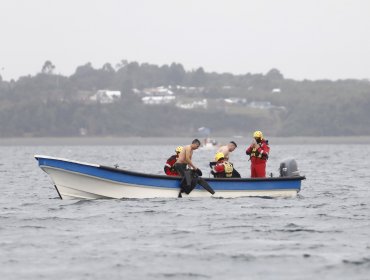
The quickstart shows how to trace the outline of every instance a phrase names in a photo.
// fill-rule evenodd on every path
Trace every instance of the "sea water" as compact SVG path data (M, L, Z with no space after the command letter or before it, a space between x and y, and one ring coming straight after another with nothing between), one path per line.
M163 175L163 165L177 145L104 145L88 146L80 145L56 146L34 145L0 146L0 279L370 279L370 145L335 145L329 144L307 145L275 145L270 142L271 150L267 171L277 177L279 162L285 158L292 157L296 159L301 173L308 178L302 182L302 189L297 198L253 198L247 197L232 199L195 198L98 200L92 201L60 200L48 176L38 167L33 155L40 154L105 165L118 165L123 169ZM240 144L236 151L231 154L231 161L244 178L249 176L249 162L245 152L246 144ZM199 150L194 152L193 162L203 170L204 176L208 176L208 163L214 155L215 150Z

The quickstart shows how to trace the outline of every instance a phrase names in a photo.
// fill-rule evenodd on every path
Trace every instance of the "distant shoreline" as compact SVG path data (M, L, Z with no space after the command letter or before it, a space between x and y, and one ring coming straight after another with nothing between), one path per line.
M69 146L100 145L163 145L182 145L190 143L194 137L36 137L28 137L20 138L0 138L0 146ZM295 145L318 144L370 144L370 136L358 136L356 137L273 137L269 138L270 144L281 145ZM242 145L250 142L252 138L242 137L213 137L221 144L223 144L233 140Z

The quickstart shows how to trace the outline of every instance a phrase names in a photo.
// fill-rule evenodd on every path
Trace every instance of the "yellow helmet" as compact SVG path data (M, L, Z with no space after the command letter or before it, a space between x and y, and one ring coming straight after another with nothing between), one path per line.
M253 134L253 138L259 138L263 139L263 135L261 131L255 131Z
M225 157L223 153L222 152L218 152L217 154L216 152L215 159L217 161L221 160L220 159Z
M183 149L183 147L182 146L178 146L175 150L176 153L180 153Z

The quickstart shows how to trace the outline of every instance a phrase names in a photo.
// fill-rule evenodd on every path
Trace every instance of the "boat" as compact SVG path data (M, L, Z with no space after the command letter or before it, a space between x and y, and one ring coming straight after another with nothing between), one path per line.
M117 167L108 166L86 163L60 158L38 155L34 155L35 159L38 161L39 167L49 175L53 183L58 194L61 199L104 199L111 198L115 199L134 198L174 198L178 197L181 177L149 174L124 170ZM301 182L306 177L295 174L293 170L288 176L263 178L203 178L215 192L213 196L199 185L188 195L184 194L183 197L212 197L233 198L247 196L276 197L295 197L301 188ZM286 174L288 165L284 164L282 169Z
M208 150L212 150L216 148L218 144L216 140L211 138L205 138L203 141L202 145L201 145L200 149Z

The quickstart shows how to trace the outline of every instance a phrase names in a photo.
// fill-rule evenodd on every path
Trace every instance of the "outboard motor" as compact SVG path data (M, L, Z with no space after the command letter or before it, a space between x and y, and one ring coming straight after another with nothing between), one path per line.
M296 159L291 158L283 160L280 164L280 169L279 167L280 173L280 177L287 177L296 176L300 176L297 164L295 160Z

